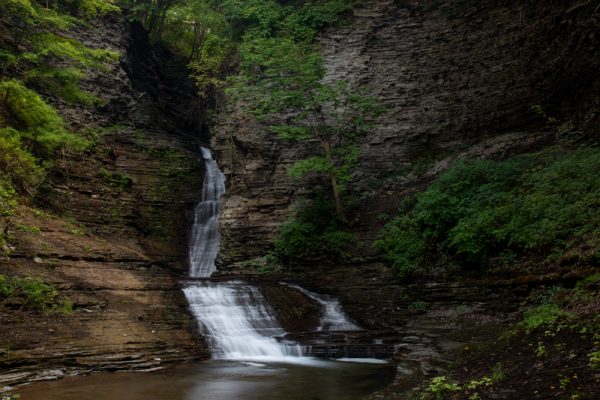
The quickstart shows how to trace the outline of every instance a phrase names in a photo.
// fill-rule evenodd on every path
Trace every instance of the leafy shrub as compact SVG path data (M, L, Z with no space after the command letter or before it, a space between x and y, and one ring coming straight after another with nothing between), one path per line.
M589 366L593 369L600 369L600 351L596 351L588 354L589 364Z
M446 400L451 393L462 390L460 386L454 383L449 382L445 376L440 376L432 379L430 383L425 390L428 393L422 398L426 399L439 400Z
M444 173L424 192L416 196L413 207L406 207L401 214L383 228L377 245L395 265L401 274L409 274L422 264L428 255L448 256L464 265L484 265L488 259L507 251L522 252L532 250L549 253L554 249L560 251L568 247L570 242L584 240L597 234L600 223L600 177L597 173L600 167L600 150L595 148L577 150L565 155L552 151L514 158L504 161L474 160L457 162Z
M37 161L30 153L23 149L19 132L11 128L0 128L0 168L15 186L19 188L21 192L31 194L40 183L45 175L42 167L38 165Z
M0 217L5 217L13 215L17 205L16 197L16 193L14 189L11 185L4 180L0 179Z
M0 275L0 298L19 298L24 300L27 307L42 311L53 311L67 313L72 310L72 304L65 300L61 300L57 289L53 286L44 282L38 278L28 277L23 278L19 277L8 277L4 275Z
M297 41L310 42L314 40L317 32L325 27L336 24L342 15L351 11L359 1L355 0L329 0L322 2L308 2L302 7L295 12L291 13L283 23L283 30Z
M132 179L128 176L123 174L117 173L113 173L101 167L100 175L106 185L115 188L120 191L125 191L131 188L132 184Z
M527 332L543 326L550 327L556 324L559 319L563 317L567 317L569 314L556 304L548 303L546 304L542 304L536 307L525 310L524 314L523 325Z
M348 255L348 250L355 241L353 234L342 230L343 224L337 219L332 202L318 201L299 212L296 217L282 226L275 244L274 255L285 264L293 264L301 260L327 256L334 258L342 258Z
M9 239L7 228L8 228L8 222L7 218L13 215L17 206L17 200L16 192L10 183L6 179L0 178L0 256L8 251L7 243Z

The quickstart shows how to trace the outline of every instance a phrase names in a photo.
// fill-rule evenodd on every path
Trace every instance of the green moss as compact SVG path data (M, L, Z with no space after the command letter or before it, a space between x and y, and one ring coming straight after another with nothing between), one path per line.
M68 104L82 104L87 106L102 105L102 100L82 90L78 83L85 77L84 72L76 68L72 67L70 68L45 68L29 71L26 75L28 82L41 88L45 91L60 97L65 100Z
M86 141L71 133L66 129L64 121L58 114L55 109L43 101L41 97L33 91L25 87L21 82L14 80L0 81L0 107L3 114L2 128L9 126L19 131L20 136L26 147L31 149L34 154L44 158L49 158L58 148L66 148L74 150L80 150L86 147Z

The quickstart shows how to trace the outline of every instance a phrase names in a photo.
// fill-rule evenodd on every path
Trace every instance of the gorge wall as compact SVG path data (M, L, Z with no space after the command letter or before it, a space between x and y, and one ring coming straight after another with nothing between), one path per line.
M124 17L112 15L102 18L72 32L73 37L93 48L109 48L121 53L121 60L106 71L89 71L82 86L102 99L104 106L93 109L52 100L75 130L94 132L94 145L81 154L65 154L55 163L45 184L30 205L20 207L10 226L12 248L8 256L0 258L0 274L35 277L55 286L63 297L73 303L73 312L68 315L23 309L23 304L5 304L0 314L0 386L99 370L150 369L170 363L209 357L206 345L197 333L197 323L190 314L178 280L187 275L187 231L189 218L200 193L203 175L203 163L200 154L202 114L196 109L195 87L188 77L184 63L165 50L150 45L143 27L127 22Z
M329 80L345 80L354 86L363 85L385 105L387 112L378 120L379 126L360 140L360 166L355 170L351 190L356 204L352 218L361 241L366 244L357 261L378 260L371 244L382 224L381 216L394 214L403 195L414 193L457 158L501 158L549 145L566 133L581 130L597 133L599 92L597 23L599 16L598 2L592 1L573 2L489 1L408 1L378 0L368 2L356 9L346 25L329 29L319 40ZM302 185L287 176L286 169L293 162L306 156L316 144L283 141L262 125L230 105L223 109L212 140L214 150L228 181L221 219L222 248L219 262L223 269L263 255L271 247L279 225L292 215L294 203L303 195L311 192L311 183ZM533 113L532 106L540 106L546 117ZM561 122L551 127L546 120L551 117Z

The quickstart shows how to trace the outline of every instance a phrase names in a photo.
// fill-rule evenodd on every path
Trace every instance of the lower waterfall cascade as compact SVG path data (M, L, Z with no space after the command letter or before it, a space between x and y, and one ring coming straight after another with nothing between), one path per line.
M202 321L204 332L208 339L213 353L213 358L228 359L283 359L287 357L302 357L302 350L301 345L280 343L273 337L282 335L286 332L280 327L272 312L266 303L258 288L251 286L239 281L219 283L203 283L185 288L184 291L194 315Z

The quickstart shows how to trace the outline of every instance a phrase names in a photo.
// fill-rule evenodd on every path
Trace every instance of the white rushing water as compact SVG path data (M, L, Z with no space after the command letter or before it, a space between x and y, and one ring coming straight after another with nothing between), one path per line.
M327 331L350 331L358 330L362 329L352 322L343 311L342 307L338 300L328 295L319 294L311 292L297 285L287 285L290 287L300 291L307 296L320 303L323 307L323 312L320 321L320 325L318 330Z
M260 292L257 288L242 282L211 283L207 282L194 285L184 289L185 294L196 318L202 321L203 332L209 341L214 358L243 360L243 359L280 361L290 357L298 357L302 355L302 347L292 343L280 343L273 337L282 335L286 332L281 328Z
M220 208L220 199L225 191L225 177L218 167L217 163L213 159L209 150L205 148L201 148L202 154L205 164L205 171L201 201L196 206L190 239L189 250L190 276L195 277L210 277L211 274L216 271L215 260L218 253L220 237L218 229L218 219Z
M242 282L207 282L190 283L184 290L185 295L196 318L209 342L213 358L224 359L277 361L290 361L290 357L296 357L296 362L301 362L302 347L292 343L278 342L274 337L285 333L278 323L272 311L257 288ZM207 148L201 148L206 168L202 198L196 207L189 247L190 277L209 278L216 270L215 261L219 248L218 218L220 207L220 198L225 190L224 184L225 178Z

